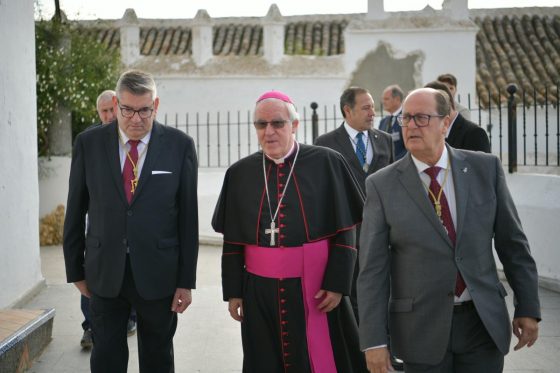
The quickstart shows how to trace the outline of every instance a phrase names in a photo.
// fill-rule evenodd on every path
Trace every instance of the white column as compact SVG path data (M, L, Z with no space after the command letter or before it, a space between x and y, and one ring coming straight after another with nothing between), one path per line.
M139 59L140 55L140 46L139 39L140 31L138 19L134 10L128 7L119 23L120 29L120 38L121 60L124 65L127 66L131 65Z
M379 20L386 19L388 16L384 9L384 0L368 0L368 11L366 15L366 19L375 20Z
M0 66L0 131L0 241L0 309L13 306L42 286L44 282L41 272L39 246L39 190L38 186L36 88L34 0L9 0L0 2L0 49L3 57Z
M444 0L442 6L442 10L451 18L457 20L464 20L469 19L468 0Z
M285 23L277 5L276 4L272 4L263 20L263 36L264 58L271 64L278 64L284 56L284 43Z
M202 66L213 57L213 43L212 24L211 19L207 11L203 9L197 11L197 13L193 21L192 32L192 58L197 66Z

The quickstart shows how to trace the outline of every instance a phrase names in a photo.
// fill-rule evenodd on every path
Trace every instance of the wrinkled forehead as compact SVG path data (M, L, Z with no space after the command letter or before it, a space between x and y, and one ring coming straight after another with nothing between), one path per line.
M256 103L255 110L255 119L265 118L264 119L269 117L274 118L288 118L289 114L287 106L285 102L281 100L272 98L268 98L260 101Z
M432 112L436 110L436 102L434 94L432 92L424 91L420 91L418 92L414 92L408 95L403 103L403 112L406 113L427 113Z

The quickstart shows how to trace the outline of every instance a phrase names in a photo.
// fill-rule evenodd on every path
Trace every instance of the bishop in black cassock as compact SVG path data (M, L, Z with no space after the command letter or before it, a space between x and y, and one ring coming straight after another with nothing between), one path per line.
M237 298L242 299L242 317L241 327L244 357L243 372L347 372L366 372L363 354L359 349L356 323L347 296L350 292L353 268L356 259L355 226L360 222L363 202L355 180L346 162L339 153L326 148L304 145L293 142L289 151L282 159L273 159L259 151L235 163L227 171L212 223L215 230L224 234L222 265L223 296L225 301ZM330 312L316 312L321 300L315 293L309 294L307 272L301 276L269 275L271 268L280 266L285 273L292 273L293 267L315 265L315 256L323 243L326 253L318 284L321 291L344 294L341 300ZM323 317L326 334L319 338L310 314L314 311ZM265 99L292 104L288 97L277 92L270 94ZM297 252L303 256L302 263L295 260L279 264L285 257L291 258ZM266 127L275 123L264 122L264 131L277 131ZM310 298L316 302L309 307Z

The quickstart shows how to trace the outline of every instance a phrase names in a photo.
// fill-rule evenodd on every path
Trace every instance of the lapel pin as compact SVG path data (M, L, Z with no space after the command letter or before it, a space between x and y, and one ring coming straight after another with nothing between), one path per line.
M465 167L461 170L465 173L467 173L468 169L469 168Z

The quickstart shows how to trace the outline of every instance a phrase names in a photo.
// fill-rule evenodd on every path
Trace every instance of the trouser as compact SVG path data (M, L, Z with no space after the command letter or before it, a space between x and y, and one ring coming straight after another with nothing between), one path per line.
M93 336L95 342L92 351L90 363L92 373L119 373L127 371L128 362L127 323L132 306L136 310L139 365L141 373L147 373L174 372L173 345L172 341L177 325L177 314L171 311L172 296L150 301L142 299L137 292L130 266L130 262L127 255L126 268L123 283L120 293L116 298L105 298L92 294L90 301L90 319Z

